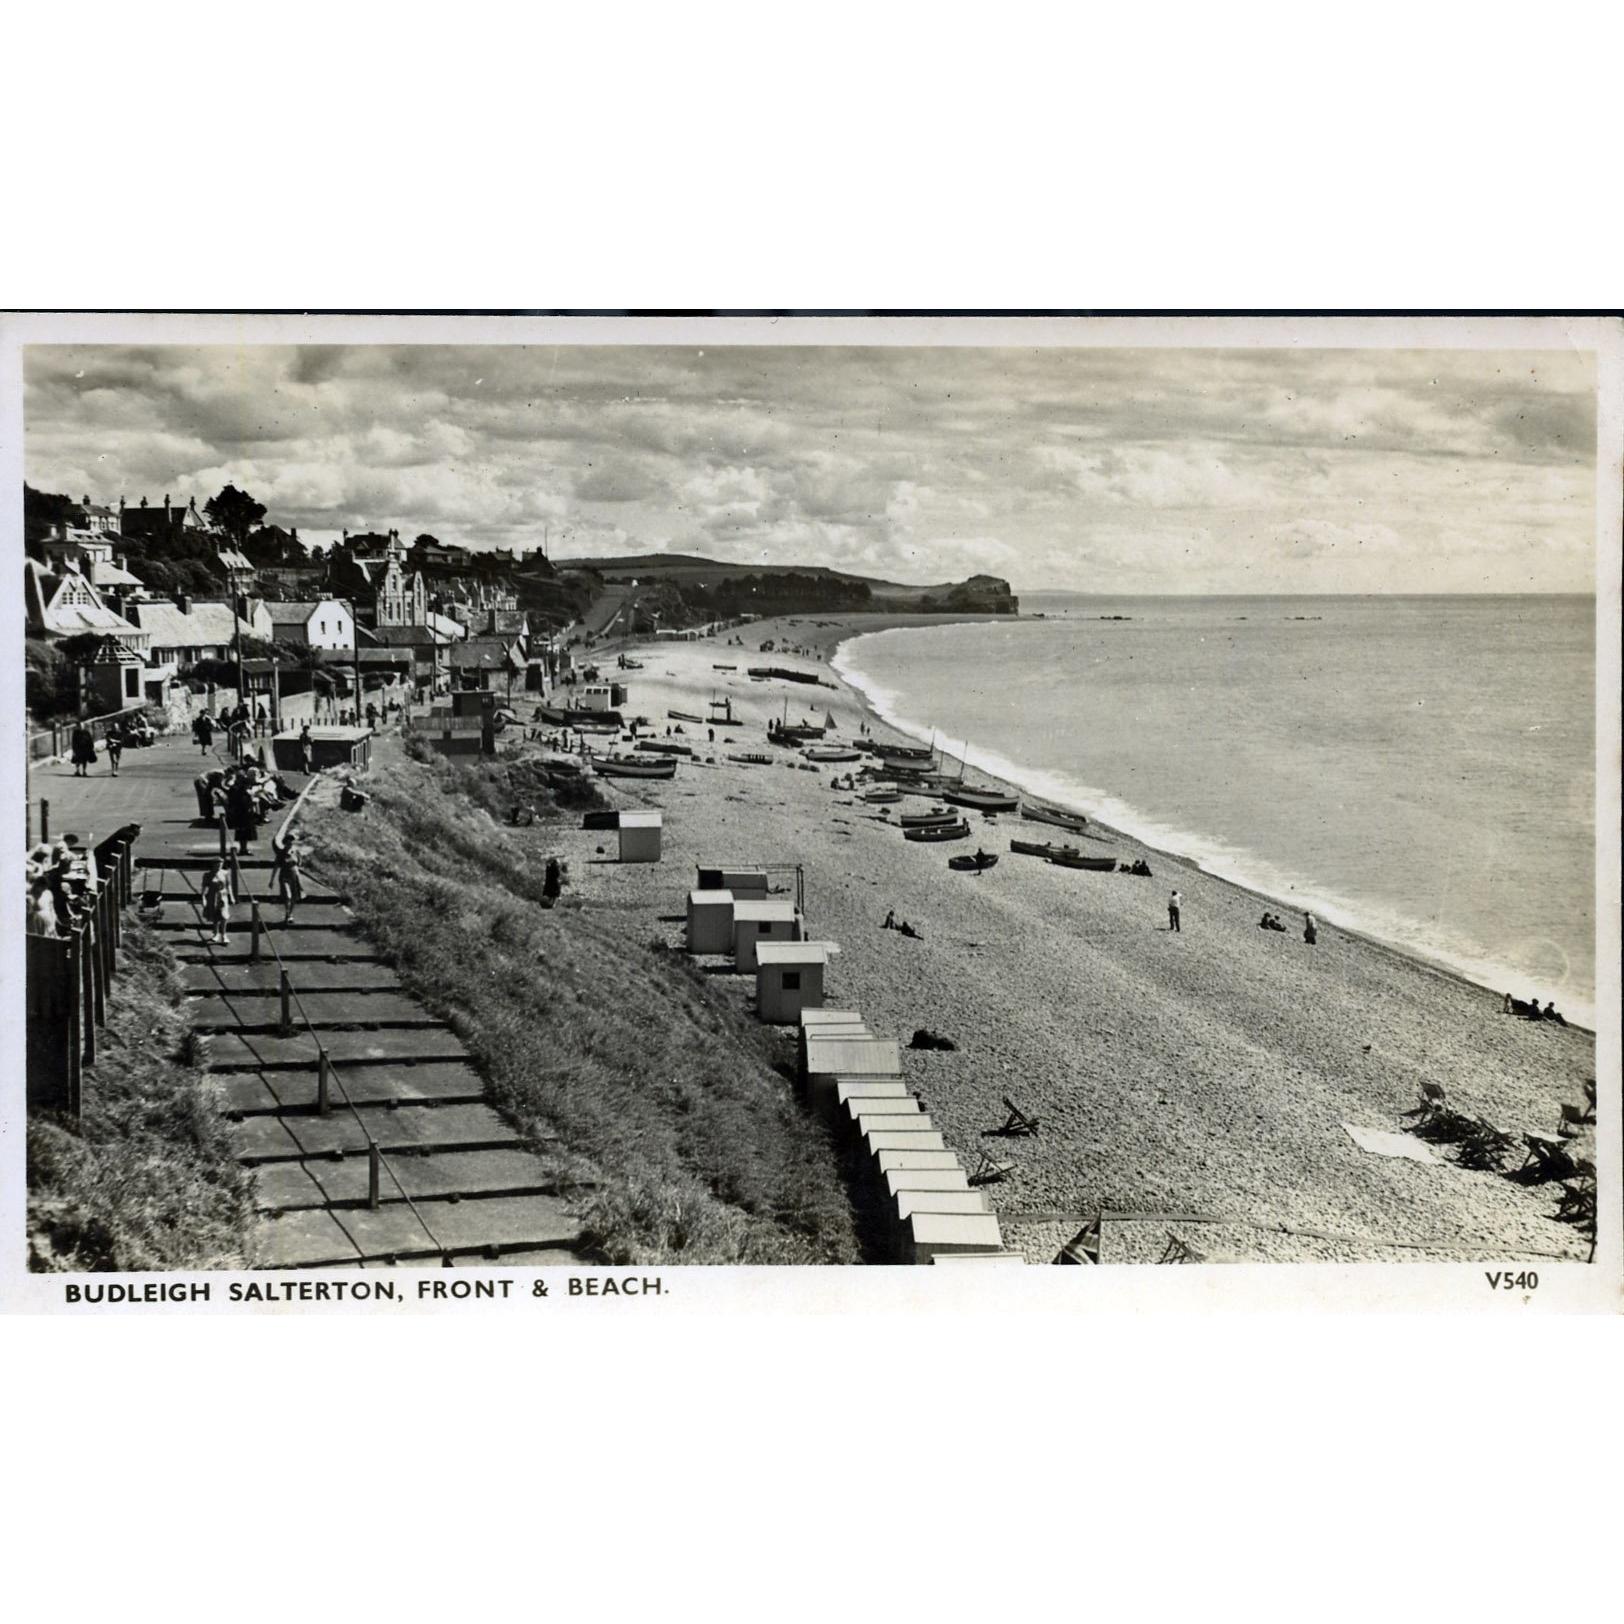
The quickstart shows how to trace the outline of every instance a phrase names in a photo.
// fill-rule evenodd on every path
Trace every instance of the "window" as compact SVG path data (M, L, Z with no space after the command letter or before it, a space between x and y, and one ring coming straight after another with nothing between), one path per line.
M789 992L801 990L801 971L784 971L782 978L782 986L784 991Z
M319 623L319 629L322 634L325 634L326 630L326 626L325 619L322 619Z
M128 667L125 671L125 697L136 698L140 697L140 674L138 668Z

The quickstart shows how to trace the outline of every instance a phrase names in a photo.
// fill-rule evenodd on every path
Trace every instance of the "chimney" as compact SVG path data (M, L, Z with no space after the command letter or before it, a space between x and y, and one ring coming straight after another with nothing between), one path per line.
M165 493L163 500L163 505L166 521L167 522L170 517L171 502L169 493Z
M124 495L120 494L118 508L121 520L126 508L126 503Z
M192 606L190 595L184 592L177 592L174 600L181 613L190 614Z

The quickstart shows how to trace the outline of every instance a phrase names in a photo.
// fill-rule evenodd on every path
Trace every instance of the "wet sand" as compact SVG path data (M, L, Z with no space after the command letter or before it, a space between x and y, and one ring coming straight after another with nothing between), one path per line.
M1107 1224L1104 1261L1155 1263L1174 1232L1212 1261L1389 1261L1586 1256L1588 1240L1553 1217L1560 1189L1461 1168L1441 1145L1431 1166L1361 1150L1341 1125L1401 1131L1425 1081L1443 1083L1455 1108L1514 1134L1548 1132L1596 1068L1591 1034L1502 1016L1499 996L1377 944L1322 926L1316 947L1303 943L1300 916L1285 912L1287 934L1260 931L1258 896L1099 827L1085 851L1149 860L1155 877L1066 870L1009 851L1009 839L1068 840L1052 826L970 812L970 840L945 846L904 842L894 820L916 797L884 811L830 785L862 763L798 770L796 752L767 745L768 718L834 715L837 741L867 723L879 738L896 737L822 661L849 635L965 617L792 617L742 628L743 648L719 639L636 647L629 711L665 729L670 709L705 715L710 698L730 695L740 723L708 740L704 724L681 723L704 759L683 762L671 783L605 782L615 804L665 809L664 860L648 867L588 863L601 834L564 837L577 891L637 912L673 943L695 863L801 863L810 936L841 944L828 976L828 1004L859 1009L873 1031L906 1042L917 1027L948 1035L956 1053L905 1051L906 1080L967 1164L985 1147L1016 1166L1010 1179L987 1188L1011 1242L1039 1262L1098 1209L1143 1215ZM745 667L772 663L820 673L830 687L750 680ZM1035 1138L986 1138L1006 1117L1005 1096L1043 1123ZM949 871L947 857L979 846L1000 854L998 867L978 877ZM747 1002L753 978L717 976L718 994ZM918 941L879 928L890 908L922 932ZM728 746L774 757L759 768L727 761ZM1168 930L1168 893L1182 893L1182 932Z

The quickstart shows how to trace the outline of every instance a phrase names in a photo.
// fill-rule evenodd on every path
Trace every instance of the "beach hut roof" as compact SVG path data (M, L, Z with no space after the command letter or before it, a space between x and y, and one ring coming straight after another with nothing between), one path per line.
M804 1027L861 1023L862 1017L858 1011L817 1008L800 1011L800 1024Z
M691 906L725 905L731 908L734 902L734 896L731 891L721 890L693 890L688 894Z
M734 908L735 921L764 923L771 922L793 922L796 917L796 907L792 901L771 901L767 902L736 902Z
M789 966L824 964L839 952L839 945L831 942L803 942L788 943L763 942L757 946L756 953L758 964Z
M618 827L623 830L629 828L662 828L662 814L658 811L622 811L619 815Z
M856 1077L901 1074L898 1044L893 1040L844 1036L823 1039L810 1032L807 1039L807 1068L810 1073Z

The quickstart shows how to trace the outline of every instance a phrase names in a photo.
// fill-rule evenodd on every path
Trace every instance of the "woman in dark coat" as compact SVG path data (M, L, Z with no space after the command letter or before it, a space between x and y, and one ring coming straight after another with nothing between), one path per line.
M253 795L245 775L239 773L234 776L226 792L226 813L227 821L237 840L240 853L248 854L257 826Z
M204 711L194 722L194 735L200 745L201 753L207 755L212 750L214 729L212 719L208 713Z
M88 767L95 763L96 757L94 737L89 728L80 723L73 730L71 736L71 756L75 776L87 776Z

